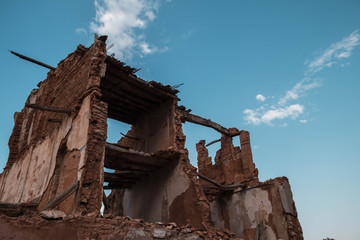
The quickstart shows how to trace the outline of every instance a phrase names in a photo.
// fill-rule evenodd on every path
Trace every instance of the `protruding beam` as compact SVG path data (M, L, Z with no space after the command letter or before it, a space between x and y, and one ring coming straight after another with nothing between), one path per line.
M213 128L215 130L223 134L230 135L230 133L228 129L224 127L219 124L214 122L209 119L206 119L201 117L179 109L177 109L177 112L181 115L183 120L204 126Z
M215 140L205 145L207 147L213 144L221 141L221 137L220 139ZM240 135L243 130L239 131L234 134L230 134L230 137L234 137Z
M241 183L239 184L225 185L220 184L211 179L210 179L203 175L199 173L197 173L198 177L203 179L211 183L217 187L221 190L227 191L232 190L239 187L245 187L246 185L247 184Z
M123 182L136 181L140 180L142 176L147 175L145 174L129 173L125 174L113 173L104 172L104 182L108 182L110 183L115 182L119 182L119 183Z
M23 55L10 50L9 50L11 53L17 56L22 59L29 61L44 67L52 70L55 70L55 68L51 66L36 60Z
M53 112L57 112L70 114L72 111L73 110L62 108L48 106L44 106L35 104L25 104L25 107L32 108L40 110L48 111Z
M141 165L146 165L155 167L159 167L164 163L166 162L166 159L156 158L147 153L136 151L131 149L127 149L119 146L108 143L106 143L105 148L105 163L109 157L116 161L120 161L128 162Z

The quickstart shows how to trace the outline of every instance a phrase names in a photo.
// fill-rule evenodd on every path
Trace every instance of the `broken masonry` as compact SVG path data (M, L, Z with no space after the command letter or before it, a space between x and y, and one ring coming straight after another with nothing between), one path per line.
M178 106L177 89L153 81L147 82L134 75L137 70L106 54L106 36L96 37L94 43L88 48L81 45L55 68L14 52L18 56L50 69L47 78L38 84L38 88L31 92L22 111L14 114L15 125L9 141L10 152L6 166L0 176L0 213L9 216L9 210L16 217L31 211L36 212L56 210L69 216L98 216L103 202L105 216L122 217L128 216L132 219L142 219L150 224L170 223L215 233L206 237L216 239L216 233L230 232L229 239L239 238L248 240L273 239L303 239L288 179L282 177L260 182L258 178L258 170L253 162L249 132L232 128L226 128L215 122L193 114L183 106ZM203 139L196 146L197 151L198 169L190 164L182 127L185 121L211 128L220 134L221 138L207 144ZM131 129L116 143L107 143L107 118L131 124ZM216 142L222 143L213 163L206 147ZM240 137L240 146L233 146L233 137ZM111 193L107 198L103 192L110 188ZM16 210L11 211L5 206L12 206ZM5 223L10 220L0 218ZM53 225L55 230L60 225Z

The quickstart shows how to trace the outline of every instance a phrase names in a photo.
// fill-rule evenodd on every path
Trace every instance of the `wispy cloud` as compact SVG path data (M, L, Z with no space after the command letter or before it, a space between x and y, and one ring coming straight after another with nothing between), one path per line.
M190 36L194 34L196 32L193 30L191 30L181 35L182 39L187 40Z
M357 30L348 36L344 38L340 41L333 44L327 49L319 56L312 60L306 60L304 64L308 67L305 75L310 75L320 71L321 70L326 67L330 67L334 65L334 64L338 64L340 60L350 57L355 46L360 45L360 35Z
M278 104L282 106L286 105L290 100L295 100L299 99L300 96L305 94L307 91L321 86L321 80L318 78L312 78L306 77L302 79L302 80L295 84L295 85L292 89L287 91L285 95L279 98Z
M161 49L150 44L145 40L145 36L141 33L151 22L155 20L159 7L159 2L156 0L95 0L95 5L96 15L94 20L90 25L90 29L95 32L102 35L108 35L108 42L114 43L112 51L116 53L117 57L121 59L127 59L132 58L133 54L137 53L142 56L159 52Z
M331 67L338 64L343 67L345 64L340 61L350 57L354 48L358 45L360 45L360 35L357 30L348 36L342 39L341 41L334 43L321 54L313 59L304 61L306 68L304 74L304 78L295 84L294 87L287 91L284 95L279 97L277 102L273 105L265 104L256 109L246 109L243 111L245 120L250 124L259 125L263 123L265 124L272 125L274 120L287 119L287 118L296 119L304 113L305 109L304 104L297 103L289 105L289 102L294 101L298 101L301 97L305 96L307 91L321 86L321 79L313 75L318 72L327 67ZM263 95L259 94L255 98L262 102L266 99ZM298 121L304 123L309 122L305 118ZM287 125L282 124L279 126L285 126Z
M75 32L79 34L83 34L87 35L88 33L86 29L84 28L78 28L74 30L76 31Z

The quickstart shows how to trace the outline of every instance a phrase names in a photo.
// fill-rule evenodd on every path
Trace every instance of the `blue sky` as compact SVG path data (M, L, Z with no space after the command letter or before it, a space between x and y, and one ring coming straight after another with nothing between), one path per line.
M259 170L261 180L287 175L290 181L306 240L315 240L330 237L340 240L360 240L359 216L360 180L360 126L360 82L360 1L218 1L200 0L144 1L140 0L104 1L44 1L6 0L0 2L0 66L2 85L0 106L2 110L0 144L0 168L4 167L7 161L8 149L7 143L13 127L13 112L21 110L28 95L38 82L46 78L47 70L11 55L7 50L13 50L53 66L74 50L79 43L88 46L92 43L94 32L109 35L108 43L115 43L108 52L133 67L142 68L138 75L146 80L154 80L170 85L183 84L179 89L180 103L193 110L194 114L209 118L227 127L250 130L255 164ZM196 164L195 144L202 138L208 142L219 138L219 134L210 129L186 122L184 129L192 163ZM110 121L109 126L109 141L116 141L128 126ZM219 146L215 144L208 148L213 157Z

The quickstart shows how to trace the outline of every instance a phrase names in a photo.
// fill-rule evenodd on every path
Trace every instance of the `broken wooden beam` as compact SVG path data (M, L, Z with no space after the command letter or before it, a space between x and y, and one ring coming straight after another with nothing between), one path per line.
M212 128L217 131L223 134L230 135L230 131L226 128L217 123L210 120L211 119L206 119L196 115L190 113L179 109L177 109L178 114L182 115L181 116L182 120L190 122L204 126Z
M49 209L51 209L55 207L63 201L68 197L74 192L78 189L79 185L79 181L76 181L75 183L68 188L61 194L56 197L45 206L42 210L43 211Z
M118 159L114 158L105 157L104 165L106 168L115 170L120 171L136 171L146 173L151 173L159 169L157 168L159 167L146 166L148 165L144 166L137 164L133 164L128 162L124 162Z
M19 57L20 58L31 62L44 67L52 70L55 70L55 68L51 66L36 60L23 55L10 50L9 50L11 53Z
M213 144L221 141L221 137L220 139L215 140L205 145L207 147Z
M233 134L228 135L231 137L234 137L239 135L245 130L242 130L237 132ZM220 139L215 140L205 145L207 147L217 142L220 142L221 141L221 137Z
M34 104L25 104L25 107L31 108L39 110L54 112L57 112L69 114L73 111L69 109L55 107L49 106L45 106Z
M136 181L140 180L142 176L147 175L145 174L140 174L142 175L136 174L126 174L112 173L104 172L104 182L119 182Z
M120 132L120 134L126 138L137 140L141 140L139 138L128 136Z
M105 147L105 162L109 159L115 159L115 161L117 161L138 164L138 165L154 167L159 167L161 166L169 160L162 158L158 157L154 157L150 154L133 150L132 149L128 149L115 145L106 142Z
M239 184L225 185L220 184L213 180L208 178L205 176L199 173L197 173L198 177L203 179L211 183L217 187L221 190L227 191L232 190L239 187L245 187L246 185L247 184L241 183Z

